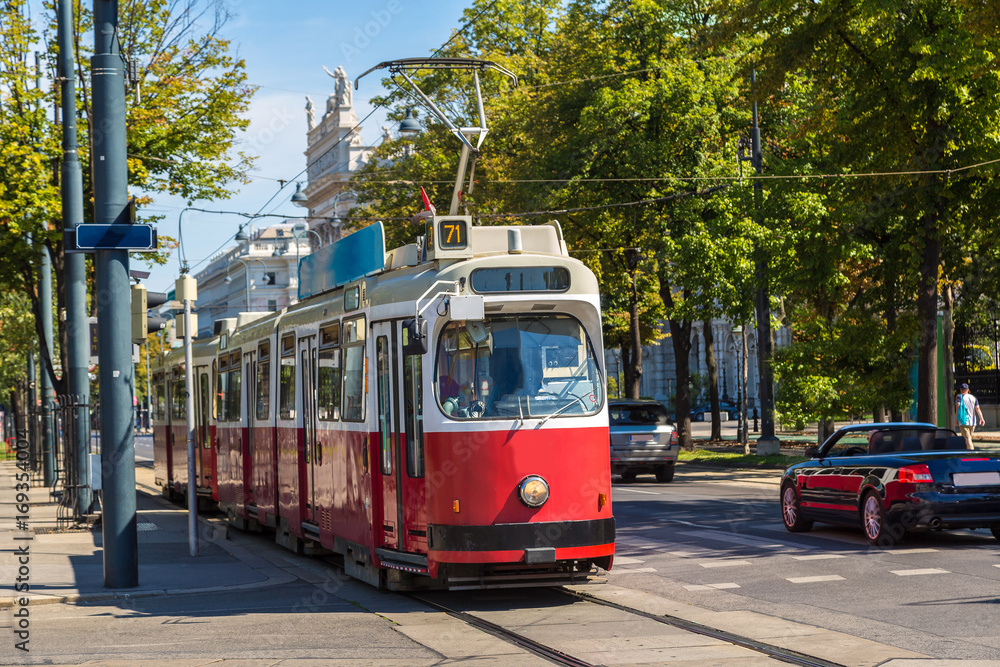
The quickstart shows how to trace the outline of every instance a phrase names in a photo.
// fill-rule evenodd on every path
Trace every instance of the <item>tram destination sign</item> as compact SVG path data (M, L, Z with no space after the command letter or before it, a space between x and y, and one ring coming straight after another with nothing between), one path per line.
M89 252L100 250L120 249L135 252L156 252L158 241L156 231L150 224L101 224L89 223L77 225L75 229L76 241L75 246L78 251Z
M380 221L349 235L301 259L299 263L299 282L298 295L300 300L319 293L342 286L359 278L379 272L384 268L385 256L384 227Z

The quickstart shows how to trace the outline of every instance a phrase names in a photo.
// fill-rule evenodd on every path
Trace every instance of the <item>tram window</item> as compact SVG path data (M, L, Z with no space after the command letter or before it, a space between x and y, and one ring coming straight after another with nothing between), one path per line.
M213 358L212 365L212 387L216 386L217 382L218 375L217 366L217 361ZM216 421L220 420L220 414L219 416L217 401L210 401L212 406L213 413L213 417Z
M230 375L227 369L220 364L220 369L216 378L216 407L217 419L221 422L228 421L229 392L229 385Z
M392 475L392 447L393 441L392 418L392 412L390 408L391 377L392 377L389 360L388 340L386 336L379 336L376 341L376 353L380 444L381 471L383 475Z
M218 371L215 377L215 411L218 422L226 421L226 398L228 391L228 355L224 355L218 359L217 365Z
M181 377L172 382L171 400L171 404L172 419L176 422L182 421L186 419L187 413L185 379Z
M424 476L423 426L422 367L420 356L406 356L404 360L404 414L406 429L406 447L407 473L409 477L419 478Z
M438 345L435 373L438 403L443 413L453 419L565 416L597 414L603 402L603 382L592 346L584 328L576 319L565 315L548 314L493 318L471 324L463 322L451 322L442 332Z
M158 375L154 380L153 393L153 399L151 402L151 420L165 420L166 416L165 408L166 404L164 379L162 375Z
M281 419L289 420L295 418L295 360L294 356L295 350L294 335L290 334L281 338L281 354L279 376L279 415Z
M258 359L256 375L256 382L257 388L255 400L256 400L256 416L258 420L266 420L269 418L270 400L270 371L269 342L264 341L258 346Z
M340 329L339 322L320 328L317 379L317 415L320 420L327 421L334 421L340 419L341 385L342 380L341 365L341 354L339 349L340 337Z
M242 416L241 411L242 404L241 397L241 390L242 372L239 352L234 352L231 357L229 375L229 393L227 397L227 421L241 421Z
M345 344L343 355L343 409L342 416L345 421L365 421L366 369L365 344L365 321L363 317L343 322L343 340Z
M339 348L319 351L317 411L319 420L330 421L338 420L340 416L341 388L341 356Z
M204 449L209 449L211 445L210 438L210 424L207 415L210 405L211 388L209 384L209 376L207 372L200 375L199 393L200 411L200 424L202 432L202 445Z
M474 270L471 275L471 285L474 291L481 293L530 292L565 292L570 287L570 278L569 271L563 267L518 267L516 268L487 268Z
M294 357L289 358L282 358L280 362L279 389L279 413L281 418L288 420L295 418L295 364Z

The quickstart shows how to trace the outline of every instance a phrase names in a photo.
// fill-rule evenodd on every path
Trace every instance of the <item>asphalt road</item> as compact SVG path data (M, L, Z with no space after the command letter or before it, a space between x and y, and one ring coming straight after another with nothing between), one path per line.
M681 466L672 484L658 484L652 476L640 476L638 483L622 484L614 477L613 507L617 522L617 556L608 580L616 585L645 590L712 610L749 610L793 620L908 649L939 658L1000 659L1000 630L997 626L997 604L1000 600L1000 544L986 531L960 531L912 535L891 551L868 546L859 530L818 524L810 533L794 534L785 531L779 515L778 486L770 482L771 473L750 473L742 481L705 469L694 471Z
M618 540L614 569L607 576L610 583L716 611L750 611L783 618L911 650L942 659L1000 660L1000 630L996 621L1000 590L1000 544L986 531L961 531L908 536L900 546L888 551L868 546L859 530L817 524L810 533L792 534L785 531L779 513L777 480L781 471L738 473L681 465L673 483L656 483L652 476L640 476L638 483L622 484L616 476L613 494ZM136 437L136 460L152 460L151 436ZM388 640L375 660L400 660L399 645ZM695 423L692 430L695 438L708 438L711 424ZM154 602L140 604L133 612L156 615ZM231 615L207 613L212 623L236 621ZM309 558L287 554L287 561L311 568ZM212 599L195 602L191 615L197 618L202 604L211 609ZM735 435L735 421L723 423L723 435ZM348 647L358 645L347 627L343 639ZM288 590L290 598L302 596L301 590ZM237 650L231 655L245 657L255 655ZM281 626L279 609L271 621ZM429 657L417 651L408 658ZM358 632L371 631L360 623Z

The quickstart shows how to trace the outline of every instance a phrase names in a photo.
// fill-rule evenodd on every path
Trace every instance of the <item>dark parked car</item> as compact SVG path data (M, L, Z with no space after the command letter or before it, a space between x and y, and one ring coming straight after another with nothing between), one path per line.
M812 452L813 460L791 466L783 475L780 494L782 517L786 528L792 532L808 531L815 521L860 526L870 544L888 547L893 545L908 531L989 528L996 539L1000 539L1000 457L988 452L966 450L964 439L950 430L926 423L876 423L842 427Z
M659 482L669 482L673 479L675 464L679 451L678 435L666 409L658 402L650 400L609 400L611 465L612 472L621 475L623 481L632 482L639 473L653 473Z
M707 403L691 409L690 413L692 421L702 422L711 419L712 411L711 404ZM739 409L737 405L724 401L720 401L719 405L720 419L725 420L730 419L737 420L739 416Z

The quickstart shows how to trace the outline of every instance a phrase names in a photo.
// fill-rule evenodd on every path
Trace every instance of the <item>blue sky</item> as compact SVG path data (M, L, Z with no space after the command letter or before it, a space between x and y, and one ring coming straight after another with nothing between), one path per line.
M305 168L306 128L305 95L311 96L321 116L327 96L334 90L334 81L322 69L343 66L351 80L369 68L385 60L430 55L464 24L462 13L472 0L368 0L360 2L229 0L234 15L224 31L246 63L248 82L259 87L249 111L250 127L240 139L240 149L259 156L253 169L251 182L228 200L192 202L193 207L256 213L274 196L262 212L298 216L305 211L290 204L294 183L279 193L278 179L290 180ZM236 244L229 240L244 218L188 211L184 215L184 250L193 274L204 268L213 253ZM138 255L132 255L132 269L152 272L145 284L153 291L169 291L179 272L176 251L166 266L148 268ZM156 202L149 210L165 217L159 225L161 233L177 237L178 216L187 203L176 197L155 196ZM363 119L372 109L369 99L384 93L380 71L363 78L353 100L358 118ZM386 119L379 109L361 126L364 143L377 144ZM257 222L261 226L281 221L277 217Z

